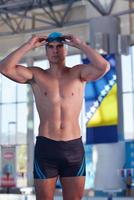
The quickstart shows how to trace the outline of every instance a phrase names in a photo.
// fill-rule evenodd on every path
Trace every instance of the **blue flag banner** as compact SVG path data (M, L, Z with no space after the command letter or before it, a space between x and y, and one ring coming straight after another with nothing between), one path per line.
M96 81L92 81L87 83L85 89L85 103L86 117L87 135L87 141L86 139L87 144L102 143L109 143L116 142L118 141L117 126L118 122L117 101L117 89L116 72L115 68L116 64L115 54L111 54L109 55L104 56L105 59L109 61L111 67L110 68L109 72L103 76L103 77ZM87 58L83 58L82 61L85 64L91 63L90 62Z

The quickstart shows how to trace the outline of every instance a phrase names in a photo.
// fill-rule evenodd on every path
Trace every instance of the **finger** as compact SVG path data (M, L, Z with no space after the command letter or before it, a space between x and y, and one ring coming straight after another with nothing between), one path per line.
M68 39L68 41L66 40L65 39L64 44L71 46L73 46L72 41L71 43Z
M39 44L41 44L41 46L48 44L47 43L46 39L45 41L43 41Z
M45 41L47 40L47 36L40 36L38 37L40 42Z
M47 39L49 37L47 36L40 35L39 37L42 38Z
M38 41L41 43L46 41L47 40L43 38L39 38Z
M47 42L47 36L39 36L38 41L40 44L41 45L45 45Z
M70 40L74 37L71 35L64 35L64 37L63 35L64 39L66 39Z

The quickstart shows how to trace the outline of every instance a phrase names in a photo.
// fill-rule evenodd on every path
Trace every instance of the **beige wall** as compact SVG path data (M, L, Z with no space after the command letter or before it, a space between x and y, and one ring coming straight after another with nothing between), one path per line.
M1 58L7 55L12 51L18 47L23 43L27 41L32 35L32 33L27 33L29 34L17 34L13 36L14 35L8 36L3 37L5 36L0 37L0 58ZM79 37L84 41L89 41L89 25L88 23L86 24L79 25L75 25L68 27L67 27L60 29L56 29L49 31L44 31L36 33L36 34L47 35L52 31L60 31L66 34L70 33L75 35ZM40 47L40 48L34 50L28 54L26 55L29 56L38 57L40 58L45 56L45 49L44 47ZM75 54L80 52L78 49L72 48L69 47L69 54Z

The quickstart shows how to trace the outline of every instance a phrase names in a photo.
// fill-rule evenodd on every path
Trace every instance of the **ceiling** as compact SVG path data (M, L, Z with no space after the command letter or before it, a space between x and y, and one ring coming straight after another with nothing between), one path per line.
M65 26L69 21L68 15L69 15L72 9L75 4L84 2L84 0L23 0L0 0L0 36L3 35L11 35L16 34L21 32L25 33L34 31L33 30L33 29L37 31L42 29L44 27L50 29L48 28L55 27L60 27L58 28ZM117 0L85 0L87 2L101 15L103 16L112 14L111 13L113 8L116 1ZM62 6L62 14L59 10L57 13L57 8L58 6ZM126 12L134 12L134 10L129 10ZM36 26L37 23L41 25ZM124 1L128 1L128 0L124 0ZM124 13L120 13L118 14L122 14ZM37 13L39 14L34 14Z

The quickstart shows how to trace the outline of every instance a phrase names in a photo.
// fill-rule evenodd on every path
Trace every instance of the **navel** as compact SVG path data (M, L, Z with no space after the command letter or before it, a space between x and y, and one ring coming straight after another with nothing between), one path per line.
M74 96L74 93L72 91L72 96Z
M44 95L47 96L47 92L44 92Z
M60 129L64 129L64 125L62 123L60 126Z

